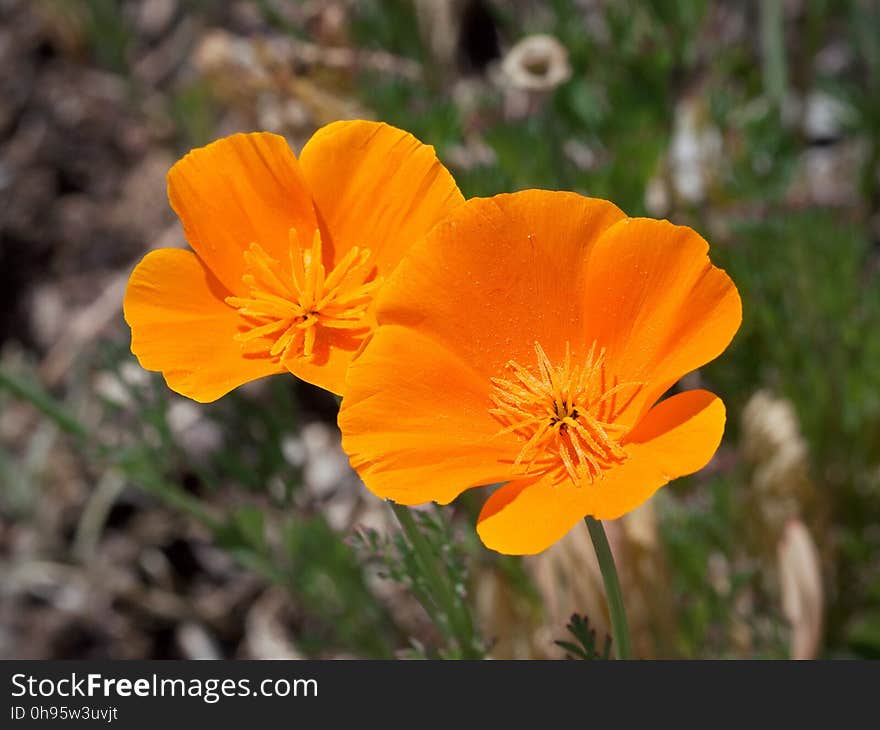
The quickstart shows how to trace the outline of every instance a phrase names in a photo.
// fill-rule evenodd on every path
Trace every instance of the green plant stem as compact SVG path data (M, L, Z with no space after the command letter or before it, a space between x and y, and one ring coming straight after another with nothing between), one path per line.
M592 517L586 516L585 522L589 531L598 560L607 596L613 641L615 653L618 659L631 659L631 651L629 633L619 580L613 557L602 523Z
M760 4L760 17L762 52L762 63L764 90L768 98L776 105L781 105L785 96L787 79L784 32L784 22L782 0L764 0Z
M479 654L475 653L473 625L469 613L462 609L447 575L441 569L429 543L421 531L408 507L388 501L411 546L426 578L433 586L437 597L441 603L441 610L445 613L451 629L459 645L462 658L478 658Z
M77 438L88 442L90 438L89 430L84 426L39 385L34 382L0 369L0 390L8 390L15 397L31 404L67 433Z

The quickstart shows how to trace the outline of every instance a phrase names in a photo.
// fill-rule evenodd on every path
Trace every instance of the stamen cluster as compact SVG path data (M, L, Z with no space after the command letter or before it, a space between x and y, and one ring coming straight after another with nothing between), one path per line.
M493 388L491 399L494 406L490 411L505 427L501 433L517 433L525 442L514 462L527 476L558 472L559 480L567 476L578 486L585 481L594 482L609 467L627 460L627 453L619 444L627 429L615 422L640 390L642 382L610 383L606 371L605 348L598 351L594 342L583 363L574 363L568 342L562 364L555 367L540 344L536 342L537 374L513 360L507 364L512 373L510 378L492 378Z
M310 248L301 248L296 229L289 230L289 271L285 269L257 243L252 243L244 253L246 268L242 281L249 291L250 297L229 296L224 300L251 323L251 328L235 336L251 354L262 353L285 360L290 357L313 358L319 327L335 330L357 330L366 328L364 320L376 290L381 284L380 279L367 280L373 268L370 263L370 250L352 247L328 274L323 262L321 232L315 229Z

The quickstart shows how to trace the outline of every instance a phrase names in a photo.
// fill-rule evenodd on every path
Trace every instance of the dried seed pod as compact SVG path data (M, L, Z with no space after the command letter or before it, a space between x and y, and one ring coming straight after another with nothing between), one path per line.
M793 519L787 523L777 547L777 558L783 611L791 626L790 650L792 659L815 659L820 649L822 633L824 595L819 553L808 529L799 519Z

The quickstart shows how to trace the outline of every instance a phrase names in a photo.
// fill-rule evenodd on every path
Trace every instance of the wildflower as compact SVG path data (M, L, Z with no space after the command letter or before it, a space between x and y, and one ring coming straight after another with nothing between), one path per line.
M714 454L723 432L726 411L720 399L705 390L686 391L656 402L681 376L718 356L727 347L741 321L741 299L728 276L709 262L707 243L693 230L657 220L628 218L611 203L563 192L529 191L466 202L414 246L378 298L378 327L349 370L339 421L345 450L368 488L378 495L408 505L433 500L447 504L466 488L503 482L484 505L477 527L484 544L503 553L526 554L543 551L586 515L612 520L639 505L669 480L701 469Z
M214 401L242 383L287 370L302 379L341 395L347 365L374 324L373 297L410 245L463 200L450 174L438 161L433 150L405 132L385 124L363 121L333 123L319 130L305 146L298 160L282 137L267 133L237 134L192 151L172 167L168 176L168 196L193 250L159 249L147 254L132 273L125 298L125 317L132 330L132 350L144 368L162 372L170 388L200 402Z

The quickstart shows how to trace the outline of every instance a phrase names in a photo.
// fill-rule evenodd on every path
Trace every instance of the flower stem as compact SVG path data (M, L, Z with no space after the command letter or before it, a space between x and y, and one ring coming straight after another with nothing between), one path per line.
M605 588L608 603L614 649L618 659L631 659L631 651L629 633L618 576L613 557L602 523L592 517L586 516L585 522L589 531L598 560Z
M436 599L440 604L459 647L462 658L481 658L475 647L474 628L469 613L457 598L447 575L437 560L436 555L428 541L422 533L409 508L389 500L390 505L410 544L420 565L424 576L433 587Z

